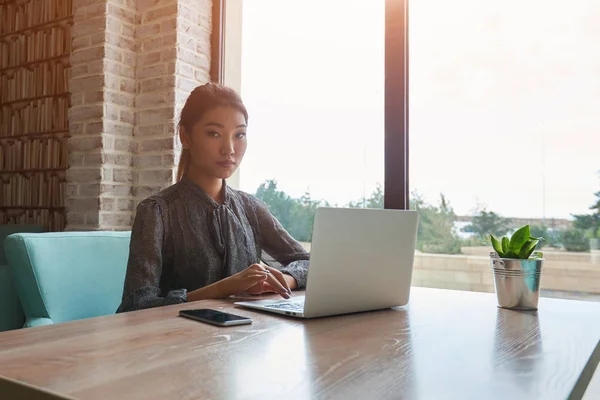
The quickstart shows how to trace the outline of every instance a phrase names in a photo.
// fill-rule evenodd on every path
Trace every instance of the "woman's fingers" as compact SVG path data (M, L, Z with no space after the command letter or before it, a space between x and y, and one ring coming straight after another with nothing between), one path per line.
M290 293L287 289L283 286L273 274L269 273L268 276L267 281L275 290L278 293L283 297L287 299L291 298Z
M278 270L274 268L266 266L265 268L272 273L286 290L289 294L291 294L291 290L288 283L285 278L283 274Z

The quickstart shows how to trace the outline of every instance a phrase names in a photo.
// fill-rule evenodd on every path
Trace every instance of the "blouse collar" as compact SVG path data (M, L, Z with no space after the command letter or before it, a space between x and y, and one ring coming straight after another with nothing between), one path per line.
M207 192L194 182L188 178L184 176L181 181L184 186L188 188L194 193L200 197L206 203L216 208L221 207L221 204L211 197ZM224 203L223 201L223 205L228 206L230 201L230 195L228 186L225 179L223 180L222 192Z

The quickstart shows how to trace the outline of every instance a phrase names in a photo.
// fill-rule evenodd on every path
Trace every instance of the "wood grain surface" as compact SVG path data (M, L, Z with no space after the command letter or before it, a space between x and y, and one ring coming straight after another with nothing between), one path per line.
M78 399L440 399L581 399L600 357L600 303L541 298L539 312L517 312L497 308L494 294L413 288L409 305L395 309L310 320L302 320L235 307L232 300L198 302L9 332L0 333L0 376ZM253 325L221 328L178 317L179 309L212 308L252 317Z

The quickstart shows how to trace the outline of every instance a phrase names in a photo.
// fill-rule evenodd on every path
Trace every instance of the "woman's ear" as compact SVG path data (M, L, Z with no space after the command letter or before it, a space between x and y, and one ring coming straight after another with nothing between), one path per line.
M180 126L179 130L179 134L180 140L184 149L186 149L190 147L190 142L188 134L183 126Z

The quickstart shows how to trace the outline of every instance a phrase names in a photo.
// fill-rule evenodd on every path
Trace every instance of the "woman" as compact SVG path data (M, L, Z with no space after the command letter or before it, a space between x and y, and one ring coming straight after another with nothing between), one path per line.
M233 174L242 161L247 145L246 130L248 122L248 114L239 96L232 89L210 83L196 88L189 96L181 112L179 134L183 148L179 163L176 184L142 201L138 206L133 228L122 302L117 312L122 312L204 299L221 298L243 293L257 294L275 292L288 299L293 289L303 289L306 284L309 255L301 245L293 239L271 214L263 202L253 196L226 186L225 180ZM283 266L279 269L271 268L260 262L263 250Z

